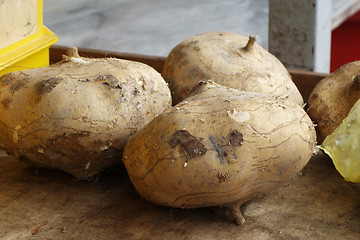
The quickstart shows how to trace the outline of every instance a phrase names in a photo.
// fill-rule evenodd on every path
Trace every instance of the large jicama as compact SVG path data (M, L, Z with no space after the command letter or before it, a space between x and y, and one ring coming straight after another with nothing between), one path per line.
M262 92L288 98L302 106L303 100L301 95L291 78L290 74L284 66L278 59L256 43L255 36L246 37L239 34L227 32L206 32L208 33L199 34L183 41L173 48L166 59L162 75L169 84L173 97L173 104L176 104L186 97L192 89L200 81L212 80L219 84L244 91Z
M161 205L183 208L193 208L211 206L224 206L230 208L238 225L242 224L244 219L240 211L240 206L249 199L280 186L300 171L308 162L315 151L316 137L315 130L311 120L301 106L289 100L262 93L246 92L225 87L209 82L198 86L191 95L175 106L165 111L130 138L124 150L123 161L131 179L139 194L148 200Z
M65 57L63 61L45 68L34 69L6 74L0 78L0 147L19 158L25 159L35 165L43 167L57 168L72 174L80 179L86 179L91 177L108 167L121 161L121 154L129 136L144 126L164 110L172 105L170 91L160 74L150 67L141 63L112 58L100 59L92 59L80 57L74 48L70 55Z

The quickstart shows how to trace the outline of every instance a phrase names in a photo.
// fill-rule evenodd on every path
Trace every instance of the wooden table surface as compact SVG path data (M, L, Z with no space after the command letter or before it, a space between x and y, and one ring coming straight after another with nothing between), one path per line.
M32 168L10 156L0 157L0 239L142 239L288 239L360 239L360 187L356 184L345 182L332 165L330 159L320 153L312 159L302 172L279 189L251 200L241 207L246 221L242 226L235 225L227 209L215 207L186 210L157 206L140 198L133 187L122 165L116 166L103 173L96 182L90 181L75 181L73 177L60 171Z

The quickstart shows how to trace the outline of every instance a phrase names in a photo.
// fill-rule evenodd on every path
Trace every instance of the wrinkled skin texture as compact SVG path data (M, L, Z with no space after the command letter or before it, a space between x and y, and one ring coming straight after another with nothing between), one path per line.
M258 195L280 186L301 170L307 164L315 149L316 136L314 126L304 110L294 102L262 93L245 92L228 88L210 82L197 87L191 95L180 103L170 109L166 110L150 123L131 137L124 150L123 161L131 179L139 194L148 200L157 204L183 208L193 208L209 206L225 206L230 208L237 224L241 225L244 221L240 211L240 206L246 201Z
M180 43L172 49L165 62L162 75L169 84L173 97L173 104L176 104L186 97L191 90L200 81L212 80L219 84L244 91L262 92L288 98L302 106L303 102L302 96L293 82L288 71L279 60L255 42L255 38L251 35L250 38L234 33L224 32L209 32L194 36Z
M59 63L46 68L35 69L7 74L0 78L0 147L9 153L40 167L57 168L69 173L80 179L88 179L110 166L121 161L121 154L129 136L142 127L171 105L171 98L170 91L159 73L145 64L117 59L91 59L72 56Z
M327 136L334 132L334 131L346 117L353 106L360 97L360 61L356 61L344 65L330 75L319 82L315 87L311 93L308 100L308 114L317 126L316 128L318 143L322 143Z

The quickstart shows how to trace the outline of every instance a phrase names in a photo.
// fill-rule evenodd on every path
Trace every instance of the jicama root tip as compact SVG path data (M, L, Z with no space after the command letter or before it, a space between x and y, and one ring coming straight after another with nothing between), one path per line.
M246 51L251 51L253 48L253 46L256 41L256 37L255 35L251 35L250 34L249 39L245 47Z
M227 206L231 212L234 218L236 224L240 226L245 222L245 219L242 214L240 208L242 204L242 201L241 203L237 202L238 203L233 203Z
M74 47L70 47L66 49L66 56L70 58L73 57L80 57L79 53L78 52L78 48Z

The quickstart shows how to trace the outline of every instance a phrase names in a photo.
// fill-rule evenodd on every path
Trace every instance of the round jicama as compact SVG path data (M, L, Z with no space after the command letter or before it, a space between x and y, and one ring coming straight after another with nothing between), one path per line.
M230 208L237 224L242 224L244 219L240 211L240 206L249 199L278 187L295 175L306 165L315 151L316 135L312 122L304 110L297 104L289 100L267 94L241 91L229 88L210 82L198 86L191 95L175 106L165 111L130 138L124 150L123 161L133 184L141 196L156 204L182 208L193 208L211 206L224 206Z
M208 33L199 34L183 41L173 48L166 59L162 73L163 78L167 81L172 92L173 100L174 105L186 97L192 89L200 81L212 80L219 84L244 91L263 92L287 98L303 106L303 99L286 68L278 59L256 43L255 36L246 37L239 34L227 32L206 32Z

